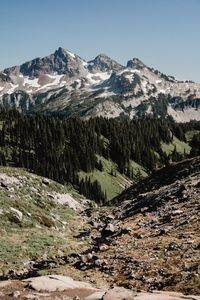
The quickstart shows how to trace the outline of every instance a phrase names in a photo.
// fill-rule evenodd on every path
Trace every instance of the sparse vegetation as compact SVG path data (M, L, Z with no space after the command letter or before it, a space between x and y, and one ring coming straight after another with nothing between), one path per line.
M0 167L0 180L3 185L0 184L0 272L0 276L6 275L8 271L13 270L17 272L21 271L26 268L25 264L30 260L40 260L46 254L47 257L52 257L58 255L58 251L63 251L63 254L67 254L73 248L79 247L79 243L84 244L78 241L73 238L82 227L82 223L81 218L71 209L65 205L56 204L54 197L55 193L62 194L70 193L78 202L81 197L71 186L64 186L55 182L50 179L49 184L43 184L43 178L29 173L23 169L6 167ZM22 214L22 219L18 219L13 213L11 208Z

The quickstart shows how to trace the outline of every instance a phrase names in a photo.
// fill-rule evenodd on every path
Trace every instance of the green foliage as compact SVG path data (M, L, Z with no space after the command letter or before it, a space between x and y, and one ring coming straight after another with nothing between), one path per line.
M0 111L0 118L1 127L0 132L0 165L12 165L25 168L32 172L55 180L61 183L70 183L79 189L85 196L95 200L100 203L105 200L105 190L102 190L98 182L91 182L85 178L79 178L79 172L82 171L89 174L97 170L103 174L104 170L102 160L97 159L98 156L114 162L117 166L116 170L108 170L114 177L117 171L131 179L135 179L135 172L131 165L131 160L143 167L149 174L156 169L168 164L170 160L177 160L187 156L190 150L186 143L182 156L173 154L171 158L162 146L174 144L174 139L178 138L170 153L172 154L175 145L177 147L176 152L180 153L180 149L186 141L185 134L187 130L196 129L197 125L193 126L192 124L184 125L175 123L171 120L165 120L148 117L144 117L141 119L132 119L120 118L116 119L96 118L85 121L76 118L66 119L62 119L41 115L30 116L21 114L16 111ZM165 99L159 102L161 106L165 104Z
M44 184L43 178L34 174L32 174L21 168L5 167L0 166L0 170L1 176L7 176L15 180L13 184L9 184L8 187L0 187L0 276L5 275L10 270L22 270L27 262L31 260L42 260L44 254L49 257L54 257L58 255L58 248L66 255L73 250L86 242L73 238L78 234L79 230L83 231L83 224L82 217L66 205L57 204L53 199L56 194L63 194L70 193L74 199L78 201L82 197L70 186L62 185L49 179L49 184ZM22 213L22 219L17 218L16 214L12 212L11 207Z
M192 147L192 150L190 154L193 157L199 155L200 155L200 133L196 133L198 134L195 134L190 142L190 146Z

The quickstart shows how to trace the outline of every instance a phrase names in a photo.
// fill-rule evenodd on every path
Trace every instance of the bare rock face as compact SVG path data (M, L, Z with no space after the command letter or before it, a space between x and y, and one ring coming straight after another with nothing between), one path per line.
M49 276L44 276L32 278L23 281L28 282L29 287L39 292L42 291L52 292L55 291L63 291L69 289L76 289L85 288L95 290L90 284L83 282L79 281L75 281L70 277L63 276L59 275L47 275Z
M196 296L184 295L182 293L170 292L156 292L156 291L152 293L138 293L134 299L135 300L180 300L184 299L193 300L199 300L200 298L200 296Z
M146 67L146 66L142 61L137 58L133 58L133 59L128 61L127 64L127 66L128 68L137 69L139 70Z
M64 49L60 47L60 48L50 55L43 58L36 58L19 66L14 67L5 69L4 73L10 76L17 75L21 74L25 76L29 76L31 78L37 77L43 74L51 74L55 73L60 74L65 74L71 77L77 75L84 75L85 71L83 65L83 60L79 57Z
M115 71L115 72L123 69L124 67L111 58L104 54L99 54L95 59L88 62L88 68L91 72L95 73L96 72L111 72Z
M132 300L136 299L134 297L136 294L130 290L126 289L122 287L116 287L112 289L108 291L107 291L103 297L103 300Z
M82 300L185 300L200 300L200 296L190 295L185 295L181 293L164 291L142 292L136 292L132 290L125 288L117 286L110 288L107 286L100 288L96 288L85 282L75 281L70 277L63 276L59 275L48 275L50 276L45 276L33 278L21 281L15 280L6 282L5 281L0 284L0 300L17 299L42 300L42 299L49 300L73 300L77 299Z

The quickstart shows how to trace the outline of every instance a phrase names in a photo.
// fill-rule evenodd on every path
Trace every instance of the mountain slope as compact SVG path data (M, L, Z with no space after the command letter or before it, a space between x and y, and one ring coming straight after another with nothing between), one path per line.
M200 238L199 226L200 198L199 194L200 182L200 157L177 164L172 167L166 168L153 175L150 179L146 179L141 183L128 189L115 199L117 206L108 213L103 212L92 216L91 221L93 225L90 234L93 240L90 248L82 254L75 264L76 267L89 273L92 277L100 276L98 272L107 278L108 282L130 288L134 290L156 290L181 291L185 293L200 294L199 276ZM171 173L177 171L176 175Z
M191 159L185 160L176 164L163 168L157 171L147 178L140 181L137 185L133 186L132 186L128 189L124 190L122 193L112 200L113 203L117 204L121 203L126 199L132 199L143 193L147 193L151 191L156 190L155 191L163 186L163 182L165 185L169 185L173 183L177 180L180 180L188 177L192 174L199 174L200 170L200 158L196 157Z
M121 65L104 54L100 54L94 59L87 62L83 59L67 50L60 48L52 54L43 58L37 58L21 65L6 69L0 73L0 105L7 108L14 107L24 112L60 113L68 117L73 116L80 116L86 118L98 116L102 116L111 118L123 115L131 117L149 114L155 114L162 117L169 115L179 122L186 122L194 119L200 120L199 108L200 106L200 84L189 81L179 81L173 77L164 74L147 66L137 58L129 60L126 67Z
M0 262L0 278L24 275L30 272L34 272L34 268L39 260L51 261L54 265L52 257L64 255L71 251L71 247L75 249L84 244L74 239L74 237L82 227L84 223L83 219L80 215L81 211L88 207L89 201L84 200L71 186L64 186L46 178L32 174L20 168L0 167Z
M191 151L193 156L198 155L198 136L194 135L196 141L192 139L190 146L186 140L186 134L188 130L200 130L198 122L189 124L177 124L169 120L145 118L139 120L94 118L87 120L73 119L73 118L61 120L57 118L38 115L36 116L27 116L15 111L2 111L0 114L0 164L26 168L26 169L39 175L45 176L61 183L71 183L84 195L88 198L103 204L106 199L109 200L119 194L123 189L128 187L133 182L137 181L158 169L173 162L181 160L189 156Z
M87 280L98 286L103 284L124 286L135 291L150 291L154 290L181 291L185 294L199 294L199 269L200 243L199 222L200 200L199 194L200 182L200 158L197 157L164 169L154 174L149 180L145 180L146 190L141 192L141 184L134 186L118 197L117 207L94 208L79 196L75 191L54 182L27 172L21 169L5 168L0 169L1 232L0 267L2 279L9 278L22 278L42 273L65 274L72 276L76 279ZM69 203L62 204L64 198L60 195L68 195L67 199L76 204L76 208L69 209ZM18 285L20 292L24 293L24 289ZM79 212L81 209L86 209L81 216ZM171 173L176 170L176 176Z

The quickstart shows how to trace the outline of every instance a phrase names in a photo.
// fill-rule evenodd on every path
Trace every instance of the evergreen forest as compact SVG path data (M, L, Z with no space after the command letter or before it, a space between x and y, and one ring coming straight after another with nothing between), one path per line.
M117 164L118 171L134 181L134 174L130 162L131 160L141 165L150 174L156 170L169 164L183 159L190 156L195 156L200 154L200 122L193 122L182 124L175 123L171 118L166 119L147 117L132 120L124 118L108 119L102 117L92 118L88 120L84 120L76 118L63 119L58 116L32 115L24 115L14 110L0 110L0 165L20 167L24 168L31 172L50 178L63 184L68 183L72 184L81 194L102 204L106 201L106 194L97 180L91 181L89 177L84 178L80 178L79 173L81 170L87 173L97 169L102 172L103 168L101 157L112 161ZM187 132L195 132L189 142L191 147L190 153L180 153L175 149L168 155L163 151L162 144L170 144L175 137L181 141L187 142L186 139ZM112 170L110 170L111 174L115 176Z

